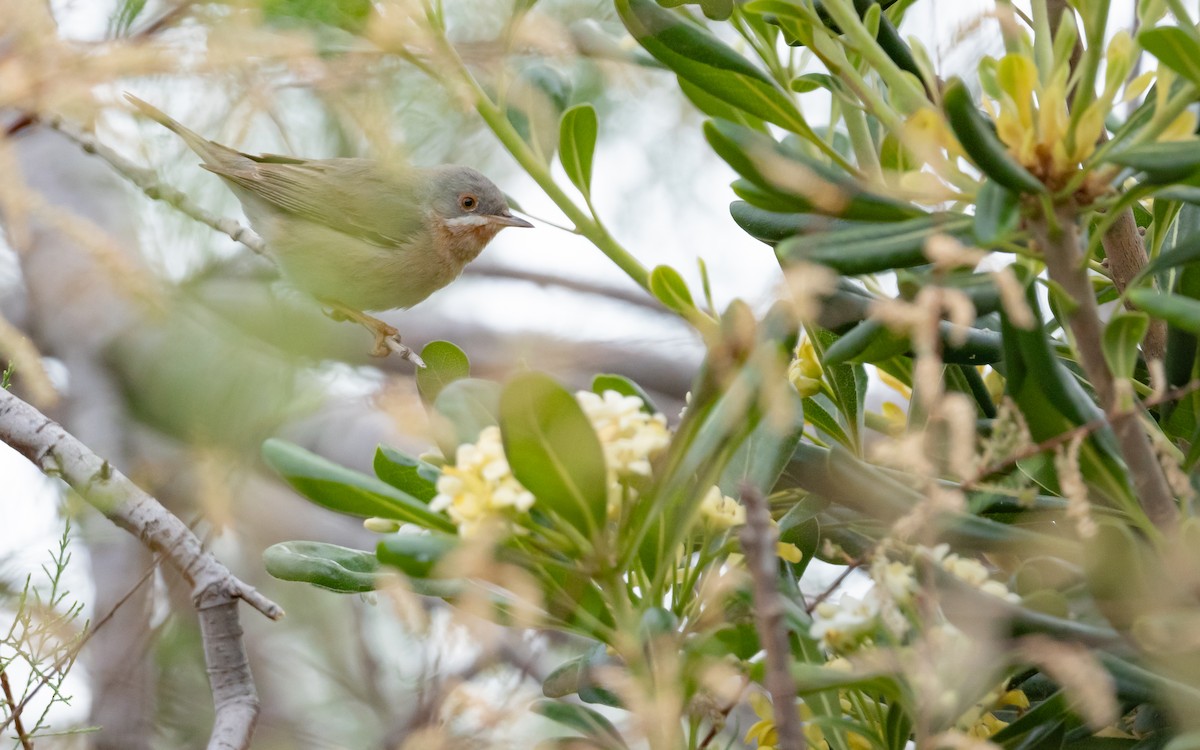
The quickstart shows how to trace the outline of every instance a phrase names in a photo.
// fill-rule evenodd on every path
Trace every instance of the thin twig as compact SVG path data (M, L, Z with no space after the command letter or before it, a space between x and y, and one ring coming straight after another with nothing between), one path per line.
M972 489L987 478L1013 467L1019 462L1067 443L1079 436L1086 436L1113 423L1117 420L1136 416L1140 410L1105 415L1090 421L1014 453L1003 460L979 470L976 474L959 485L959 490L966 491ZM1178 400L1200 389L1200 378L1167 391L1161 395L1142 402L1142 407L1150 407Z
M81 149L100 158L107 163L120 175L137 187L151 199L165 202L191 218L227 236L258 254L264 254L266 244L252 230L231 219L217 216L194 204L186 194L161 182L153 171L137 165L102 143L93 135L58 117L52 117L45 120L48 125L79 145Z
M426 369L426 364L420 356L411 348L401 342L397 336L388 336L382 340L388 351L396 354L401 358L410 361L417 367L421 369Z
M12 693L7 675L4 669L0 667L0 684L2 688L5 701L10 709L10 719L13 723L16 734L24 750L33 750L33 745L24 728L21 718L24 702L17 704Z
M797 687L789 668L790 649L781 594L777 587L778 565L776 551L778 531L772 520L765 498L755 489L747 486L742 489L741 498L746 510L746 523L740 534L741 544L752 582L755 607L755 626L765 653L765 670L764 683L771 697L778 740L776 746L782 750L805 750L806 743L796 705Z
M282 608L237 578L209 552L191 530L160 503L56 423L6 390L0 390L0 438L48 475L59 477L113 522L138 537L151 550L165 557L192 587L193 601L197 610L216 714L208 748L240 750L248 747L260 707L243 644L237 605L239 598L273 620L283 617Z
M805 612L810 615L817 607L831 596L841 585L852 572L860 567L864 563L859 560L853 560L846 567L828 587L812 600L805 608Z
M57 672L74 660L95 634L114 617L117 612L152 576L163 559L163 555L159 553L154 556L150 564L139 579L122 595L104 615L96 619L71 647L68 651L60 656L42 678L24 696L18 707L22 712L26 706L48 682L50 674ZM13 719L0 723L0 731L4 730Z

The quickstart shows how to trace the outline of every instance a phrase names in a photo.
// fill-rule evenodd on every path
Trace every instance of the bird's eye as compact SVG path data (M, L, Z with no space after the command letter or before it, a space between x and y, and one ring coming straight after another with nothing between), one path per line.
M461 208L467 211L474 211L478 205L478 199L472 195L468 194L460 197L460 204Z

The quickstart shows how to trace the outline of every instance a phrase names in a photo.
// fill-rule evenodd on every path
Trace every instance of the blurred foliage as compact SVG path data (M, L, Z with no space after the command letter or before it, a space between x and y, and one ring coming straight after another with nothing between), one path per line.
M763 748L780 741L781 713L798 711L809 743L833 748L953 746L984 738L1004 747L1156 747L1194 735L1200 664L1178 634L1200 622L1191 468L1200 454L1195 347L1200 311L1190 280L1195 263L1196 99L1200 37L1180 6L1142 1L1138 35L1109 28L1107 2L1071 7L1035 0L1029 16L1004 4L980 23L999 27L1006 53L947 79L919 44L897 33L914 2L666 2L615 0L615 9L632 40L677 77L681 92L704 114L707 143L737 173L732 219L773 250L788 280L780 302L759 321L744 304L704 311L676 268L646 268L609 233L588 197L604 114L570 102L560 78L534 66L509 81L460 53L438 2L419 20L440 58L433 78L467 93L485 124L583 235L658 300L696 326L709 350L681 419L670 428L635 383L600 375L593 392L571 394L546 376L527 372L499 385L470 379L466 356L439 342L420 381L442 453L418 458L382 448L375 464L387 510L360 501L373 481L274 442L264 454L275 470L321 505L363 516L384 535L373 557L421 590L505 624L572 632L598 645L549 675L535 710L574 734L549 746L692 748L739 741L726 722L739 705L751 702L762 720L744 738ZM361 590L371 554L284 544L268 552L273 574L346 591ZM792 653L760 656L765 602L742 558L751 533L780 538L767 592L779 591ZM806 592L803 577L812 559L864 569L865 595ZM540 129L503 108L531 87L543 91L560 127ZM796 687L797 706L771 705L760 685L781 668ZM742 499L766 496L775 530L747 526ZM547 164L554 151L583 202L563 191ZM570 699L624 709L617 722ZM1131 309L1101 318L1096 305L1118 300ZM892 395L878 412L867 392L882 387ZM809 94L823 94L827 113L815 116ZM537 17L522 5L510 29ZM1124 101L1132 114L1122 121L1111 114Z

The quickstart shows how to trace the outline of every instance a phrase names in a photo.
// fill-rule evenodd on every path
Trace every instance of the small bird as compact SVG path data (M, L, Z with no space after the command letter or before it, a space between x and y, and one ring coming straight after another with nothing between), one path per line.
M374 355L386 357L391 339L399 346L397 329L362 312L411 307L457 278L465 268L504 227L533 227L529 222L512 214L503 193L494 183L473 168L451 165L423 168L389 165L361 158L302 159L268 154L252 156L206 139L141 99L126 93L126 98L141 112L179 135L203 161L202 167L222 177L241 202L248 220L287 280L331 309L335 316L361 323L375 334Z

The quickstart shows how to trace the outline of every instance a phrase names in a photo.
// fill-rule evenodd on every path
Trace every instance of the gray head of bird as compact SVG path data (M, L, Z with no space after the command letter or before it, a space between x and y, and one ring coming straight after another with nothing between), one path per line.
M431 169L430 208L444 230L452 235L474 237L485 243L504 227L533 227L529 222L513 215L502 191L485 176L472 168L460 166L444 166Z

